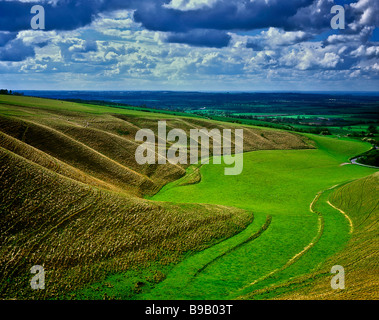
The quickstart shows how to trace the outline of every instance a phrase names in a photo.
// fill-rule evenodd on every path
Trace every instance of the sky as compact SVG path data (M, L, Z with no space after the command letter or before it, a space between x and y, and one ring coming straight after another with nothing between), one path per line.
M114 0L26 0L20 1L0 0L0 87L15 90L171 90L196 91L379 91L379 0L344 1L340 0ZM45 11L45 30L32 30L31 19L37 15L30 12L33 5L42 5ZM333 5L342 5L345 9L345 29L333 30L330 22L336 14L330 13Z

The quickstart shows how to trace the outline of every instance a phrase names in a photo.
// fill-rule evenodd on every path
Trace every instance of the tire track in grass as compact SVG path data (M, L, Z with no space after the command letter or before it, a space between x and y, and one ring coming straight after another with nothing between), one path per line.
M305 282L310 282L317 278L330 274L321 268L317 267L312 273L307 273L298 277L293 277L289 279L282 283L274 283L270 286L266 286L262 288L256 289L250 292L243 295L238 296L238 299L251 299L254 297L267 294L278 291L279 293L276 295L280 296L280 290L294 286L299 288L303 287ZM322 203L325 204L324 209L325 211L329 205L333 209L329 209L330 214L326 211L325 219L329 215L335 216L337 214L333 210L339 211L342 215L340 220L342 223L345 217L350 227L348 233L346 229L346 232L350 237L354 230L354 227L352 221L348 215L342 210L335 206L328 200L330 196L327 192L337 188L339 188L346 184L350 183L357 180L352 180L347 182L333 186L322 192L320 196L323 196ZM345 267L347 267L354 263L351 263ZM330 232L330 224L328 228ZM291 292L292 289L286 291ZM333 255L329 255L328 258L329 258ZM337 249L333 254L338 251Z
M303 250L296 254L290 259L282 267L278 268L263 276L257 279L237 291L241 291L246 289L262 281L266 280L275 274L280 272L286 269L296 262L314 246L318 242L322 235L324 230L324 219L321 212L314 209L315 205L321 196L326 190L324 190L317 193L315 197L311 203L309 208L310 212L318 215L318 222L317 220L318 228L317 233L312 240Z
M347 220L349 224L350 229L349 233L352 234L354 230L354 227L353 222L349 216L348 217L347 213L335 206L334 206L328 199L326 203L334 209L338 211L344 215L344 216ZM356 180L350 180L346 182L341 184L336 185L328 189L329 190L335 189L338 187L342 187L342 186L352 182Z
M194 277L196 277L209 266L214 263L221 258L230 253L236 250L246 244L256 239L262 235L269 227L272 221L272 216L268 215L270 216L267 216L265 224L255 233L245 240L241 242L233 247L229 248L228 250L216 257L212 260L196 271Z
M236 235L198 253L182 261L175 269L171 271L167 278L151 291L139 297L140 299L147 300L166 299L167 296L171 298L173 291L181 291L193 281L208 267L214 263L219 259L248 243L257 239L269 228L272 220L272 216L267 216L264 223L259 228L254 227L255 218L247 228ZM253 234L248 235L249 231Z
M324 219L322 213L315 209L315 205L319 200L322 195L326 192L341 186L346 183L338 184L331 187L325 190L318 192L309 207L310 212L318 215L318 232L309 244L301 251L295 255L284 265L280 268L276 269L264 276L258 279L247 285L240 290L246 289L262 281L266 280L275 274L283 271L289 267L297 261L313 247L314 247L321 237L323 233L324 229ZM347 214L340 209L331 204L328 200L326 203L343 214L349 222L350 228L350 235L353 231L353 224L350 218Z
M329 205L336 210L343 214L346 219L348 220L350 229L349 233L352 234L354 230L354 228L353 223L351 219L344 211L340 209L335 206L328 200L327 203Z

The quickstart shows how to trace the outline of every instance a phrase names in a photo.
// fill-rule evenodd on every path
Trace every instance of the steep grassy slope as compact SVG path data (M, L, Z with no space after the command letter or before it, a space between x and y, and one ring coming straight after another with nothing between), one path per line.
M0 298L43 298L62 297L68 292L82 288L87 284L102 280L111 274L144 270L151 270L151 282L162 280L163 274L153 271L176 263L192 252L202 250L243 230L252 222L253 216L251 211L212 204L189 204L181 205L143 200L143 196L152 195L167 183L183 176L186 168L175 164L138 166L133 158L138 145L134 140L135 133L141 128L150 128L157 133L157 120L166 120L169 128L181 128L187 132L193 128L233 128L233 126L204 120L149 113L117 108L111 108L24 97L0 96L0 278ZM245 150L309 148L308 140L303 137L280 131L245 128ZM46 268L46 290L35 292L30 289L30 267L39 264ZM132 297L134 293L130 290L124 297ZM131 286L141 283L139 278Z
M198 250L219 239L230 236L246 227L251 221L251 214L240 210L218 206L192 205L184 207L166 204L159 204L85 185L46 169L10 152L0 148L1 165L0 172L2 182L0 215L1 237L0 265L1 269L1 297L10 297L25 298L31 295L28 278L31 266L40 264L44 266L48 272L46 290L38 294L44 297L50 297L69 290L75 289L86 283L99 279L109 272L120 272L135 268L142 268L157 260L165 264L176 262L180 259L182 254L190 250Z

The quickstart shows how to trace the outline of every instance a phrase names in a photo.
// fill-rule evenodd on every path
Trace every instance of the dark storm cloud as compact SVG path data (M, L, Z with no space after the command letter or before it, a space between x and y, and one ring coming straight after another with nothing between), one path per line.
M33 47L25 45L21 39L16 39L11 41L5 45L6 46L0 48L0 61L10 61L14 62L18 61L22 61L29 57L34 56L35 52Z
M167 37L166 41L172 43L181 43L195 46L204 47L210 47L221 48L227 46L231 40L231 36L224 32L216 30L210 30L196 29L190 31L186 33L175 33L171 34Z
M265 43L264 43L260 40L248 40L246 44L246 47L254 50L255 51L263 51L265 48Z
M277 0L221 0L195 10L181 10L166 6L171 0L62 0L53 2L47 1L26 2L0 0L0 31L7 31L14 32L30 29L30 21L32 16L29 9L35 4L43 4L46 14L46 30L73 30L90 24L100 13L123 9L129 9L134 10L134 20L148 30L168 32L167 41L185 43L192 45L206 46L208 41L210 47L226 46L230 41L227 31L250 30L272 27L282 28L287 31L298 30L322 30L330 27L331 16L330 11L333 2L329 0L293 0L289 1ZM347 12L348 22L359 21L364 13L365 6L358 6ZM377 8L377 0L372 0L373 5ZM376 21L375 15L371 20Z
M289 2L281 0L273 0L269 1L261 0L257 0L252 2L248 0L220 0L211 7L207 7L195 10L180 11L162 6L162 1L157 1L147 6L140 6L135 12L134 16L136 21L142 23L147 29L159 31L184 31L197 28L206 29L231 30L249 30L270 27L281 27L287 24L288 19L296 14L298 10L311 4L314 0L293 0Z
M46 30L73 30L90 24L96 17L99 13L104 12L122 9L135 9L141 6L145 3L151 2L153 0L140 0L142 1L133 0L60 0L53 2L45 0L46 1L25 2L0 0L0 31L19 31L31 29L30 23L33 16L30 11L34 5L41 5L45 8L46 24ZM163 1L158 0L161 4Z
M15 1L8 1L0 0L0 30L7 31L19 31L31 29L30 22L32 17L31 8L35 5L41 5L44 7L46 16L46 30L73 30L90 24L96 17L99 13L121 9L131 9L136 8L139 1L133 0L126 0L122 1L112 0L108 1L98 0L60 0L53 3L46 1L25 2Z
M325 20L325 12L330 10L331 5L330 1L308 0L293 0L289 1L277 0L257 0L253 1L247 0L219 0L210 7L206 6L200 9L183 11L165 6L170 0L64 0L56 1L56 4L45 1L27 2L0 0L0 30L15 31L30 29L31 7L36 4L42 4L46 11L46 29L51 30L72 30L90 23L99 13L122 9L130 9L135 10L134 17L136 21L141 23L146 29L159 31L183 32L194 29L243 30L271 27L295 27L296 22L301 22L305 27L311 16L321 16L314 10L320 7L324 20ZM325 25L324 21L314 21L320 25ZM321 6L316 5L322 2Z
M107 8L101 0L81 0L77 1L69 0L61 0L56 4L38 1L34 2L4 1L0 1L0 30L13 31L18 31L31 29L30 23L33 16L30 11L34 5L43 5L45 10L46 24L46 30L73 30L91 23L96 15Z
M17 1L0 1L0 30L13 32L30 29L30 21L32 16L30 10L33 5L40 4L44 5L46 16L46 30L73 30L88 25L102 12L107 12L122 9L133 9L135 21L141 23L143 27L149 30L171 32L166 41L178 42L204 46L209 42L209 46L217 47L228 45L230 38L225 31L232 30L248 30L267 27L282 27L288 24L288 19L296 14L298 10L311 4L313 0L294 0L289 3L281 0L257 0L253 2L246 0L220 0L211 7L205 7L200 9L184 11L167 7L169 0L112 0L108 1L96 0L61 0L56 3L42 2L31 2L25 3Z
M0 32L0 47L4 46L10 41L16 38L17 34L16 32Z

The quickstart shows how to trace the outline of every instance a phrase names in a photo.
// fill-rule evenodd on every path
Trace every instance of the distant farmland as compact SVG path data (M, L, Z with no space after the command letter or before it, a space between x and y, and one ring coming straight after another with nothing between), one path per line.
M268 127L311 133L329 133L343 135L352 135L358 137L363 137L370 133L368 126L379 127L379 111L378 95L374 93L288 93L211 92L133 91L108 91L104 92L84 91L25 91L25 94L34 96L61 99L122 107L126 105L149 108L153 111L168 112L166 111L185 113L211 119Z

